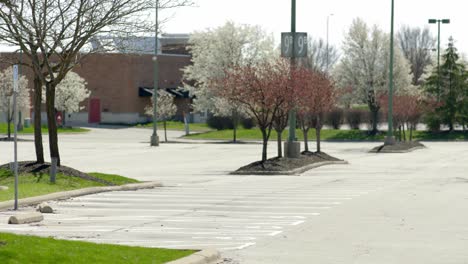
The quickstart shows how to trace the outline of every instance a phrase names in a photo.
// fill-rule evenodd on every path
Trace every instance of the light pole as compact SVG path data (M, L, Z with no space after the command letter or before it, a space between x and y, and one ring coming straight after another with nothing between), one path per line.
M328 74L329 66L329 21L330 17L334 15L333 13L332 13L327 16L327 24L326 41L326 71Z
M158 57L158 32L159 34L158 14L159 0L156 0L155 13L155 51L153 59L154 65L154 80L153 103L153 133L151 137L151 146L159 146L159 138L157 134L157 113L158 81L159 81L158 60L157 55Z
M289 123L288 140L285 144L285 158L300 158L300 143L296 139L296 110L294 109L289 112ZM296 42L296 0L291 0L291 22L292 44L291 42L292 50L291 63L291 67L295 67L296 45L295 40Z
M388 130L387 137L385 141L385 145L395 145L395 140L393 136L393 101L394 71L393 66L394 68L394 0L391 0L391 21L390 50L390 54L389 77L389 90L388 113Z
M438 63L438 82L437 92L438 102L440 99L440 58L440 34L441 28L440 24L450 24L450 19L429 19L429 24L438 24L438 47L437 49L438 53L437 57Z

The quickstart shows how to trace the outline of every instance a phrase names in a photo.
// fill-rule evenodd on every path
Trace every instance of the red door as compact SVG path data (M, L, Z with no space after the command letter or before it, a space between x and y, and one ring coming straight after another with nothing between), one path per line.
M96 98L92 98L91 100L90 98L89 109L89 123L100 123L101 121L101 114L100 99Z

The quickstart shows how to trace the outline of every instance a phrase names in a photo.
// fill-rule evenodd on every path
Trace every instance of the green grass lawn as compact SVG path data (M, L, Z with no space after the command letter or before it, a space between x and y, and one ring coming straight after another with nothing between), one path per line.
M19 199L24 198L38 196L56 192L66 191L90 187L105 186L101 183L82 179L82 178L66 176L62 174L57 174L56 183L52 185L49 181L49 174L36 175L32 174L24 174L19 176ZM0 185L9 187L8 191L0 191L0 201L10 200L14 199L14 179L12 171L2 169L0 172ZM129 183L136 183L139 181L136 180L116 175L111 175L99 173L89 173L89 175L99 178L118 185L123 185Z
M82 133L91 131L89 129L79 128L72 128L66 127L62 128L58 127L58 133ZM33 126L31 126L27 128L23 128L23 130L18 132L20 134L30 134L34 133L34 129ZM5 134L6 136L7 132L7 128L8 128L6 123L0 123L0 135ZM42 132L44 133L48 133L48 128L45 126L42 127ZM11 125L11 132L12 136L14 132L13 128L13 125Z
M384 140L385 136L385 133L381 133L377 135L369 135L367 131L355 130L322 130L321 136L322 140L334 140L341 141L339 140L348 141L369 141ZM414 140L468 140L468 132L457 131L450 133L446 132L436 133L432 133L424 131L414 131ZM232 140L233 136L233 130L222 130L220 131L211 131L204 133L186 136L187 139L201 139L224 140ZM262 137L259 129L238 129L237 134L237 138L240 140L261 140ZM315 140L316 138L314 129L310 129L308 136L309 140ZM303 135L302 131L298 129L296 133L298 140L303 140ZM276 132L272 131L270 138L270 140L276 140L277 136ZM283 134L283 139L287 139L287 130Z
M322 130L321 136L323 140L379 140L385 137L381 135L373 136L368 135L366 131L350 130L347 131L343 130ZM222 130L220 131L212 131L204 133L199 134L195 134L184 137L190 139L203 139L226 140L232 140L233 136L233 130ZM237 138L240 140L261 140L262 138L261 133L259 129L238 129L237 134ZM315 130L311 129L309 132L308 137L311 140L315 139ZM298 140L303 140L303 135L302 131L298 129L296 133ZM270 138L271 140L275 140L277 137L276 131L272 131ZM283 139L287 139L287 131L283 131Z
M196 251L184 250L177 250L150 248L122 246L117 245L97 244L85 242L60 240L49 238L43 238L28 236L0 233L0 263L5 264L44 263L71 263L78 264L103 263L116 264L120 263L125 264L134 263L143 264L147 263L156 264L160 264L175 260L192 254Z
M211 131L212 129L208 127L209 126L205 123L189 123L189 128L191 132L202 132ZM185 131L185 126L183 122L173 121L167 121L166 125L168 130ZM137 125L137 127L152 128L153 124L154 123L147 123L149 124L141 125ZM157 125L158 125L158 129L163 130L163 122L158 122Z

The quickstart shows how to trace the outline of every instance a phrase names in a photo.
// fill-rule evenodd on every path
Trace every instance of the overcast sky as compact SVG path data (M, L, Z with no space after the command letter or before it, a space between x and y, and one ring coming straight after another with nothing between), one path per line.
M194 0L198 7L183 8L173 11L167 11L162 14L164 17L173 16L164 26L164 33L188 33L198 30L217 27L222 25L229 20L237 23L259 25L279 38L281 32L290 31L291 0ZM360 17L370 24L378 24L385 32L390 32L390 14L391 0L297 0L297 31L307 32L314 37L320 37L325 39L327 16L334 13L330 18L330 43L340 46L343 40L343 36L354 18ZM427 24L429 18L451 18L451 24L441 26L441 48L445 48L449 37L453 36L456 41L457 48L464 53L468 53L468 17L467 12L468 0L395 0L395 22L396 30L405 24L412 26L422 27L429 26L432 33L437 37L437 26Z

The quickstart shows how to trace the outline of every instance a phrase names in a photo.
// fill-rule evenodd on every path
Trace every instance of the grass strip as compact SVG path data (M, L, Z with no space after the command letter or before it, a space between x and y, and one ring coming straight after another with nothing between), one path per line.
M26 174L21 174L19 178L19 189L18 193L20 199L48 194L58 192L74 190L92 187L106 186L104 184L97 182L77 177L69 176L59 173L56 177L56 183L50 183L48 174L40 173L35 174L30 173ZM0 169L0 186L6 186L10 188L8 190L0 191L0 201L5 201L14 199L14 177L12 172L4 169ZM130 183L137 183L137 180L132 179L117 175L113 175L98 173L90 173L89 175L102 179L117 185L122 185Z
M136 263L145 263L160 264L175 260L190 255L196 251L136 247L102 244L96 244L87 242L58 240L51 238L46 238L0 233L0 259L2 264L44 263L71 263L78 264L101 263L121 264Z

